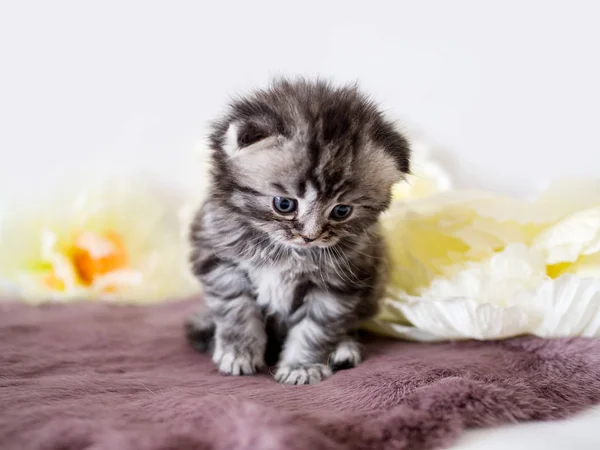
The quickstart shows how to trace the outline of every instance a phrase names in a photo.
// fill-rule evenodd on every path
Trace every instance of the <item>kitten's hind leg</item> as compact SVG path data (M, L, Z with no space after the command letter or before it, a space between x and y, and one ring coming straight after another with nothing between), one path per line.
M360 344L354 339L350 337L348 337L338 343L334 351L330 354L328 364L334 372L341 370L350 369L355 367L361 363L362 359Z
M216 327L213 317L209 310L204 309L199 311L198 311L188 317L185 322L185 330L186 338L193 348L201 352L206 352L211 351L214 344L214 339Z

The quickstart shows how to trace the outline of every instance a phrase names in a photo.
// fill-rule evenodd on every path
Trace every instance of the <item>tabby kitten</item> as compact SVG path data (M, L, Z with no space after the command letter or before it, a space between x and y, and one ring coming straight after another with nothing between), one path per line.
M224 117L214 124L210 140L212 152L212 178L208 196L192 223L190 236L193 247L191 258L193 271L203 284L206 308L188 319L186 325L188 338L197 349L212 350L212 357L220 372L231 375L253 374L265 365L265 357L274 353L279 357L274 376L279 382L293 384L317 383L338 369L357 366L361 360L360 347L351 334L360 322L375 315L386 281L386 258L377 218L390 205L391 187L409 171L409 149L407 141L383 116L380 109L354 87L335 87L324 81L278 80L269 88L233 101Z

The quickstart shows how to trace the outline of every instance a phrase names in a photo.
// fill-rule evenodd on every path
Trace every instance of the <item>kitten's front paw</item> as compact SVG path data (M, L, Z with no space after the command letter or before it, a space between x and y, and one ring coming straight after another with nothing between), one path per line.
M282 366L277 369L274 377L278 382L286 384L316 384L332 375L331 369L326 364L311 364L313 365L295 366Z
M219 351L215 351L213 358L214 363L218 366L219 372L225 375L232 375L236 376L243 375L250 375L255 374L258 370L264 366L264 362L263 355L250 351L239 351L231 348Z
M361 350L359 345L356 341L348 339L340 342L334 351L330 356L329 360L329 364L334 372L341 370L353 368L357 366L362 361Z

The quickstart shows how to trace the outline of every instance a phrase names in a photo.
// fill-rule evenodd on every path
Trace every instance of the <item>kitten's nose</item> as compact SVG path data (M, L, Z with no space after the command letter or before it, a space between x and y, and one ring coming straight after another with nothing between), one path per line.
M305 243L309 243L314 241L317 238L312 238L302 235L301 236L302 240L303 239Z

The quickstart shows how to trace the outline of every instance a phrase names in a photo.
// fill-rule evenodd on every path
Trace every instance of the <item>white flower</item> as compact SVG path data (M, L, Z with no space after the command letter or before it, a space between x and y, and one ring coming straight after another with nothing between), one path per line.
M395 190L408 195L397 195L390 211L382 220L391 260L391 278L386 298L377 317L365 324L366 329L387 335L423 341L454 339L496 339L530 333L545 337L564 336L600 336L600 180L582 181L573 180L553 184L534 200L521 200L481 191L430 189L431 195L410 197L411 189Z
M526 334L533 334L544 337L575 336L600 336L600 278L582 278L568 274L552 280L546 274L543 254L520 244L511 244L503 251L480 263L469 263L449 279L437 278L416 297L399 293L386 299L387 308L396 309L419 333L403 324L396 328L392 327L384 332L407 338L432 341L450 339L497 339Z
M512 336L526 331L532 327L531 318L513 304L516 294L536 286L545 278L545 268L542 257L530 251L523 245L516 244L480 263L469 263L449 279L438 277L418 294L410 296L399 293L396 298L388 299L388 303L395 308L414 326L435 336L445 339L476 338L485 339Z

